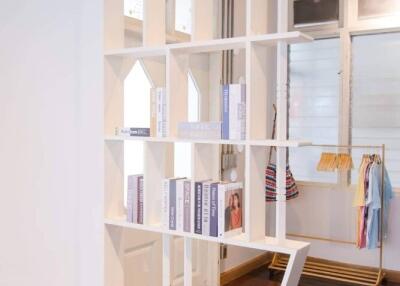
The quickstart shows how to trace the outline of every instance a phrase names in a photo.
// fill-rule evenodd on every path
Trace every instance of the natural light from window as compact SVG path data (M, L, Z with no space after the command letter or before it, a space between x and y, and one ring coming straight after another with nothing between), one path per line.
M124 15L130 17L135 18L139 20L143 20L143 0L124 0Z
M191 15L192 14L191 9L191 0L175 0L175 30L181 32L189 34L191 33L192 26Z

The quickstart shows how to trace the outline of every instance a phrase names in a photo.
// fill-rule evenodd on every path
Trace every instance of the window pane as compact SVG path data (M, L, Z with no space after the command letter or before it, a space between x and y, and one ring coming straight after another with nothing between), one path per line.
M175 0L175 30L189 34L191 33L191 0Z
M294 0L294 25L303 24L311 24L327 22L332 21L337 21L339 18L339 0Z
M353 38L352 53L352 143L355 144L379 145L385 143L387 148L386 157L386 164L393 186L400 187L400 64L400 33L389 33L385 34L362 36L357 36ZM363 152L373 152L373 150L353 150L353 158L356 167L358 166ZM356 170L353 173L352 180L354 184L358 176Z
M127 16L141 20L143 20L143 0L124 0L124 15Z
M325 40L317 40L311 43L290 45L289 63L289 138L294 140L299 139L311 140L313 143L326 144L338 144L338 120L340 80L338 73L340 69L340 56L339 39L329 39ZM336 183L337 179L336 173L317 172L316 168L319 161L322 150L318 148L291 148L289 156L291 168L296 180L324 182Z
M375 16L382 15L387 15L392 14L399 13L400 9L400 1L398 0L359 0L358 3L358 16L361 17Z

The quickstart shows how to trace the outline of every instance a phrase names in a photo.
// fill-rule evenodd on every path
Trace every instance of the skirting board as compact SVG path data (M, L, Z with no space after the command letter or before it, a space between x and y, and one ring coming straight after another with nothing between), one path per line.
M273 254L268 252L265 253L243 263L225 272L221 273L220 278L220 285L222 286L249 273L254 270L255 270L264 265L268 265L272 260ZM370 267L353 265L335 261L312 257L307 257L307 261L313 262L317 262L329 264L333 266L339 266L344 267L349 266L365 270L375 269ZM384 270L385 274L386 272L385 279L389 282L396 283L400 283L400 271L390 270Z
M267 252L263 254L262 254L251 259L229 270L222 273L221 272L220 279L220 285L222 286L247 274L263 266L267 266L272 260L272 253Z

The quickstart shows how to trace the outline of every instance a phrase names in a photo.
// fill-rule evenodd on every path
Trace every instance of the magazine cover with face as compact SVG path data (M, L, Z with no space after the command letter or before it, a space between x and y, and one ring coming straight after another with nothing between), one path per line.
M242 228L242 188L236 186L236 188L226 191L225 196L225 232L237 229Z

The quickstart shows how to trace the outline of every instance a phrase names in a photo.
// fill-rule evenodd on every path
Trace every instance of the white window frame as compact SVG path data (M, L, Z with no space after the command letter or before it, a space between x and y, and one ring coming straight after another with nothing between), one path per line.
M351 100L351 54L352 48L351 37L359 35L375 34L393 32L400 32L400 17L395 15L379 15L372 17L358 18L358 0L339 0L339 21L336 23L325 23L319 24L294 26L294 17L293 4L294 0L289 0L289 12L288 25L290 30L295 30L307 33L317 39L339 37L340 41L340 60L341 74L339 106L339 119L338 140L339 144L347 145L351 143L350 131L351 125L350 117L351 113L351 108L350 104ZM336 186L336 184L322 183L306 181L297 181L298 185L305 187L316 186L322 188L330 188ZM341 186L350 186L350 181L347 173L338 173L338 184ZM400 188L394 188L394 191L400 193Z

